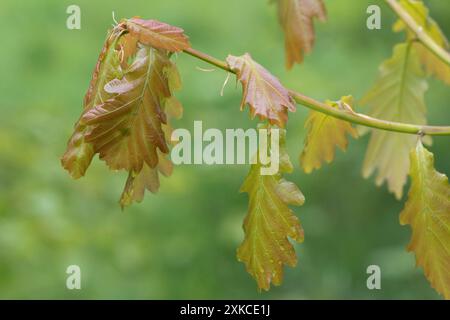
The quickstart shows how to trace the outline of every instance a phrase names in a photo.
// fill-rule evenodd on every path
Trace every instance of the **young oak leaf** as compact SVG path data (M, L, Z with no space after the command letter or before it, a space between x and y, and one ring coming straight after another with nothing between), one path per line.
M124 21L129 32L137 37L139 42L154 48L166 50L172 52L178 52L190 47L188 38L184 33L183 29L155 20L145 20L138 17L135 17Z
M305 199L302 193L294 183L287 181L282 177L282 173L291 173L293 168L284 146L285 142L285 132L280 129L280 171L274 175L261 175L261 163L252 164L250 171L241 188L241 192L246 192L249 196L249 202L248 213L244 221L245 239L236 252L238 260L245 263L247 270L257 282L259 289L269 290L271 281L274 285L280 285L283 277L283 265L295 266L297 262L296 254L293 246L288 239L288 237L298 242L302 242L304 237L303 230L298 219L290 209L288 205L302 205Z
M226 60L231 69L236 72L238 80L242 83L243 91L243 95L241 103L241 111L248 104L250 108L251 117L254 118L256 114L262 119L268 119L271 124L275 124L281 127L285 127L288 117L287 111L295 112L296 108L294 102L287 89L283 87L279 80L263 67L253 60L249 53L247 53L240 57L229 55Z
M407 201L403 210L400 215L400 223L404 225L409 224L412 229L412 235L408 250L415 252L417 265L423 267L425 275L432 286L435 289L447 299L450 299L450 187L447 176L436 171L434 167L434 155L427 150L419 140L416 147L411 150L411 167L410 174L412 182Z
M411 42L395 45L393 56L381 64L378 80L361 101L361 105L367 105L371 108L368 114L374 117L386 120L418 124L426 124L424 94L428 87L425 75L420 62L418 54ZM381 185L386 179L389 191L394 193L398 200L403 195L403 187L406 182L409 169L409 151L415 144L415 136L401 133L395 133L379 130L370 129L371 135L363 166L363 175L366 179L377 169L376 185ZM368 129L361 129L362 133L367 133Z
M122 21L110 32L98 60L84 103L84 110L76 125L74 133L68 144L68 149L62 159L62 164L76 178L84 174L95 153L99 153L101 158L114 170L126 169L130 173L121 201L122 206L129 204L133 201L141 201L146 188L155 193L159 186L159 173L168 176L172 171L172 164L165 155L168 151L166 141L170 140L171 127L166 118L176 118L182 115L182 106L172 95L172 91L179 89L181 84L177 68L170 60L170 52L182 50L189 44L181 29L154 21L145 21L137 18ZM152 44L158 48L151 47Z
M120 62L120 51L115 48L119 41L122 31L116 28L109 32L109 33L102 49L95 67L91 81L83 102L83 114L91 109L100 102L108 99L111 95L103 90L104 84L121 75ZM79 178L84 175L91 162L95 152L93 146L84 139L89 127L80 120L75 124L74 132L69 140L66 152L61 159L62 166L70 173L73 178Z
M429 10L422 1L402 0L399 3L409 14L435 42L439 46L448 51L450 50L449 42L437 23L429 16ZM426 70L429 75L434 75L445 83L450 85L450 67L437 57L420 42L415 42L414 45ZM409 30L403 21L400 19L394 24L393 29L397 32L406 30L409 39L415 39L415 34Z
M335 148L337 145L341 150L345 151L348 144L346 133L354 138L358 138L357 130L348 122L331 117L325 114L314 111L310 111L309 115L305 123L305 127L307 131L307 135L305 141L303 150L300 157L300 162L302 167L306 173L310 173L315 169L319 169L324 161L330 163L334 160ZM339 102L327 101L325 103L332 107L350 111L353 104L353 98L350 96L344 96Z
M131 205L135 201L139 203L142 201L146 190L156 194L160 186L160 181L159 174L161 173L163 176L168 177L173 173L173 164L167 156L158 150L158 163L156 168L150 168L146 163L139 172L130 171L120 201L121 208ZM182 104L172 96L171 98L165 101L165 110L167 117L167 125L162 126L166 141L170 141L174 144L177 143L171 141L171 135L173 130L170 124L170 119L180 119L183 112ZM175 67L168 72L169 82L175 83L177 88L181 87L178 73ZM172 86L172 90L176 88Z
M285 35L285 44L286 66L287 69L291 69L295 63L300 63L304 60L304 55L311 52L315 41L314 22L314 18L316 18L323 22L326 20L326 10L322 0L277 0L279 21Z
M86 140L94 146L95 152L99 153L100 158L106 162L111 169L116 170L124 169L128 171L138 172L142 169L144 162L151 168L155 168L158 163L157 148L165 154L168 150L161 124L166 123L166 116L163 109L164 101L172 96L167 79L163 71L172 64L166 52L143 45L139 50L133 63L122 79L114 79L105 86L105 90L118 95L103 102L83 115L82 122L93 127L86 136Z

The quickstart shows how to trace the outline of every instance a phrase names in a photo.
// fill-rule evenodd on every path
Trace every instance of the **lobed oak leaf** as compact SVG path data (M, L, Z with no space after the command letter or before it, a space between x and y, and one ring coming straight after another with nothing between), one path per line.
M84 99L83 106L84 108L82 116L86 112L102 101L105 100L111 96L103 90L105 84L121 74L120 61L120 50L115 49L121 35L121 30L117 29L113 29L108 35L100 54L93 73L92 79ZM79 178L84 175L91 162L95 152L93 146L84 139L89 126L82 123L81 118L75 125L74 132L68 142L67 149L61 159L62 166L70 173L73 178Z
M285 36L285 44L286 66L287 69L291 69L295 63L303 63L304 55L311 52L315 41L314 18L324 21L326 20L326 11L325 6L322 0L277 0L279 21L283 29Z
M427 150L419 139L415 148L411 149L411 164L410 175L412 180L407 202L400 216L400 223L404 225L409 224L412 230L412 235L408 250L415 253L417 265L423 268L426 277L433 287L447 299L450 299L450 187L447 176L436 171L434 167L434 155Z
M156 194L160 186L160 181L159 174L168 177L173 173L173 164L167 156L158 150L158 163L156 168L150 168L146 163L139 172L130 171L120 200L120 204L122 209L130 205L134 202L142 202L146 190ZM165 110L167 117L167 124L162 126L166 141L170 141L175 145L177 141L171 141L171 136L173 129L170 123L170 119L180 119L183 112L182 104L174 97L166 100L165 105Z
M424 99L424 94L428 87L425 75L420 63L418 54L412 42L395 45L393 56L381 65L378 79L375 84L359 103L370 106L369 115L380 119L421 125L426 124L426 107ZM387 181L389 191L395 194L396 198L401 199L403 192L403 187L406 182L409 169L409 151L415 144L416 137L408 134L396 133L373 129L362 129L362 134L370 130L371 135L363 166L363 175L366 179L377 169L376 185L380 185L385 181Z
M263 67L252 59L251 55L247 53L239 57L229 55L226 60L230 68L236 72L238 80L242 83L243 91L243 95L241 103L241 111L248 103L252 118L257 115L262 119L268 119L271 124L275 124L281 127L285 127L288 117L287 111L295 112L296 108L294 102L287 89L283 87L279 80Z
M408 13L435 42L439 46L448 51L450 50L449 42L437 23L430 17L428 8L426 6L422 1L414 0L400 0L399 3ZM427 48L420 42L415 42L414 45L425 68L429 75L434 75L445 83L450 85L450 66L449 66L437 57ZM403 21L400 19L393 25L393 30L397 32L406 30L409 39L415 39L415 34L409 30Z
M285 142L285 134L283 130L280 139L280 171L274 175L261 175L261 163L252 164L250 171L241 188L241 192L246 192L249 196L249 204L248 213L244 221L245 238L237 251L238 260L245 263L247 271L254 277L260 289L268 290L271 284L280 285L283 277L283 265L296 266L297 259L293 245L289 242L288 237L298 242L302 242L304 237L303 230L298 219L288 205L302 205L304 201L304 196L295 184L284 179L282 173L292 173L292 166L284 146Z
M124 20L110 31L95 68L94 73L84 100L84 110L75 127L75 131L68 144L68 148L62 159L63 166L76 178L83 176L96 152L114 170L127 169L129 176L120 202L123 207L134 201L141 201L146 189L155 193L159 187L159 174L170 175L172 171L172 164L165 155L169 151L166 141L170 140L172 128L168 122L169 118L179 118L182 114L182 105L172 96L172 91L177 90L182 86L176 65L170 61L170 52L182 50L188 46L187 38L181 29L155 21L134 18L129 20Z
M124 169L128 171L140 172L144 163L153 168L158 164L157 149L167 154L168 150L161 124L166 123L166 116L163 109L164 101L172 96L167 79L164 75L164 69L172 64L165 52L149 47L143 46L139 50L133 63L123 79L114 79L104 87L119 94L107 100L85 113L82 118L82 122L93 127L86 136L86 141L91 142L95 150L111 169L116 170Z
M346 133L354 138L358 138L358 134L356 129L349 122L341 120L316 111L310 111L309 115L305 123L305 127L307 131L307 135L305 141L303 150L300 157L300 162L302 167L306 173L310 173L315 169L319 169L323 162L331 163L334 159L335 149L337 145L341 150L345 151L348 144ZM340 102L326 101L329 106L349 111L352 111L353 99L351 96L341 97Z
M178 52L190 47L188 37L184 34L184 30L180 28L155 20L145 20L138 17L134 17L125 21L126 26L129 32L135 36L138 40L141 43L154 48L166 50L172 52Z

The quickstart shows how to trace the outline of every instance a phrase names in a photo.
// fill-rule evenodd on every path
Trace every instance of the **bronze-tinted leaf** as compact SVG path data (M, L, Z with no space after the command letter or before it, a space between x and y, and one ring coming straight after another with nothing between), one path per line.
M190 47L188 37L184 34L184 30L180 28L155 20L146 20L136 17L126 20L126 25L129 32L135 35L140 43L150 46L154 48L163 49L172 52L178 52Z
M120 204L124 209L124 207L132 204L132 202L142 202L146 189L155 194L159 190L160 184L159 173L160 173L167 177L171 175L173 170L173 164L167 157L158 150L158 163L156 168L152 168L145 164L139 172L130 171L127 181L120 200Z
M257 115L262 119L268 119L270 123L283 127L288 119L287 111L295 112L296 108L292 98L291 98L287 89L283 87L279 80L258 63L253 60L249 53L247 53L242 56L238 57L230 55L227 58L227 62L230 68L237 73L237 77L242 84L243 90L243 94L241 106L242 111L247 103L250 106L251 116Z
M103 90L105 84L115 78L121 76L120 61L120 50L116 50L116 46L119 41L121 31L117 29L113 29L108 35L99 57L93 73L92 79L84 99L84 107L83 114L88 111L97 104L111 97L112 96ZM67 149L61 160L63 167L70 173L73 178L78 178L84 175L91 162L95 152L93 146L85 141L85 136L88 129L88 126L79 120L75 125L74 132L68 143Z
M163 108L165 100L170 98L171 94L167 77L164 76L164 69L169 67L172 63L165 52L144 46L140 48L135 60L123 79L114 79L105 86L118 94L93 108L84 114L82 118L82 123L93 127L86 136L86 140L94 146L95 152L99 153L101 159L106 161L110 168L114 170L124 169L128 171L140 172L144 162L151 168L155 168L158 162L157 149L167 154L168 150L163 131L161 127L162 123L166 123L166 118Z
M120 200L120 204L123 208L130 205L134 202L141 202L144 196L145 190L155 193L158 192L160 184L160 174L166 177L171 176L173 169L173 163L168 159L167 155L162 153L158 149L158 164L156 168L151 168L146 164L144 164L140 172L130 171L125 187ZM171 141L172 125L169 123L173 119L177 119L181 118L183 110L180 102L175 97L165 100L165 110L167 117L167 125L162 125L162 129L165 135L166 141L170 141L175 145L177 141ZM168 73L169 79L175 77L177 79L172 81L179 81L178 74L174 68L172 71Z
M314 18L318 18L321 22L326 20L326 10L322 0L277 0L279 20L285 35L285 44L286 66L290 70L295 63L300 63L304 60L304 55L311 52L315 41L314 22Z
M155 193L159 187L159 173L168 176L172 171L172 163L166 158L172 127L167 121L171 118L179 118L182 114L182 106L171 93L181 87L181 81L175 64L170 61L170 52L182 50L189 45L181 29L155 21L134 18L120 23L109 33L95 68L89 88L84 100L84 110L75 127L75 131L69 142L67 150L62 159L63 166L76 178L83 176L96 152L114 170L128 170L129 176L121 200L122 207L134 201L141 201L146 188Z

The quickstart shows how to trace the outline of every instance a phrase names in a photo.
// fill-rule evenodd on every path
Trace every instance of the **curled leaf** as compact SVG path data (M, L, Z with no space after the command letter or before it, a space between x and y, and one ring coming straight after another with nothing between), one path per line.
M155 20L145 20L137 17L126 20L127 30L137 38L139 42L148 46L159 49L163 49L172 52L178 52L190 47L188 38L184 33L183 29Z
M322 0L277 0L279 21L283 29L285 36L285 44L286 66L287 69L291 69L295 63L303 63L304 55L311 52L315 41L314 18L324 21L326 20L326 10Z
M159 173L168 176L172 171L172 163L165 157L169 150L167 143L172 128L167 119L180 117L182 113L182 106L173 96L172 92L180 88L181 83L176 66L170 60L170 52L184 50L189 44L181 29L158 22L134 18L120 22L109 34L98 60L84 103L84 109L80 118L75 127L75 132L69 141L67 150L62 159L63 166L76 178L82 176L97 152L112 170L128 170L129 176L121 200L122 207L134 201L141 201L146 188L155 193L159 187Z
M121 33L119 29L113 29L108 35L97 61L89 87L85 96L83 104L84 108L82 116L100 102L107 99L112 96L102 89L106 83L121 75L120 60L120 51L116 49ZM91 144L86 141L85 136L89 127L80 120L75 124L74 132L69 140L66 152L61 159L62 166L70 173L73 178L79 178L84 175L92 160L95 153L94 148Z
M434 170L434 155L427 150L419 140L415 148L411 149L411 165L410 174L412 182L405 207L400 215L400 223L404 225L409 224L412 230L412 235L408 250L415 252L417 265L423 267L425 275L432 286L447 299L450 299L450 187L447 176Z
M305 126L307 133L302 153L300 157L300 162L302 167L306 173L310 173L315 169L319 169L324 161L328 163L333 162L335 151L337 145L341 150L345 151L348 144L346 133L356 139L358 136L357 130L348 122L341 120L316 111L310 111L309 115L306 121ZM350 96L342 97L340 102L326 101L329 106L336 108L341 104L346 105L345 110L351 110L354 99Z
M294 102L287 89L283 87L279 80L263 67L252 59L251 55L247 53L242 56L238 57L230 55L227 58L227 62L230 68L237 73L237 77L242 84L243 90L243 95L241 103L241 109L242 111L247 103L249 105L252 118L257 115L262 119L268 119L270 123L275 124L281 127L285 127L288 117L287 111L295 112L296 108Z
M82 118L82 123L93 127L86 136L86 140L92 144L95 150L111 169L116 170L124 169L128 171L140 171L144 162L152 168L156 167L158 160L156 149L161 150L164 154L169 151L162 131L161 124L166 122L166 117L163 108L163 101L171 96L167 81L162 72L171 63L166 53L147 47L142 47L138 53L136 59L122 80L122 84L115 87L121 93L116 96L101 103L84 114ZM114 87L109 82L108 87Z

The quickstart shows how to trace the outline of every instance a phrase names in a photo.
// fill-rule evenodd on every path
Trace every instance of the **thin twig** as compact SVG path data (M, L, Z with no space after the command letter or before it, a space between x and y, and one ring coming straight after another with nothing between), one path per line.
M419 41L431 52L442 61L447 65L450 66L450 53L436 43L414 19L409 14L396 0L385 0L390 7L397 15L416 36Z
M290 95L294 98L296 102L306 107L325 114L356 124L383 130L411 134L421 134L433 136L450 136L450 126L438 126L416 125L412 124L388 121L375 118L359 113L336 109L314 99L292 90L289 90ZM196 58L222 69L230 73L236 74L236 72L231 69L226 62L199 51L192 48L184 49L184 52Z

